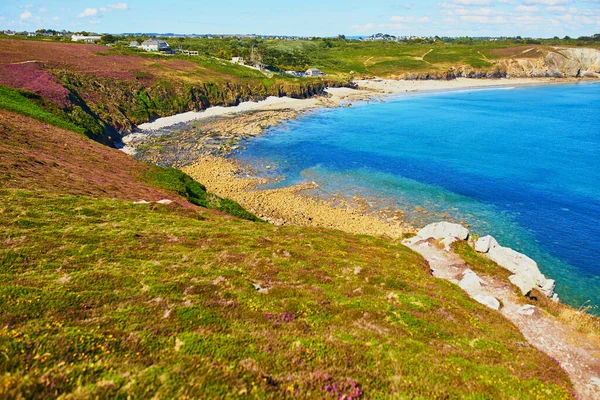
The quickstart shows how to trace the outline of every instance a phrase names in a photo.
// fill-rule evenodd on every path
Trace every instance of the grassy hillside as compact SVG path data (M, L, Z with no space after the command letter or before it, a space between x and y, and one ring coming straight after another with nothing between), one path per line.
M74 133L7 111L0 111L0 338L0 398L49 398L61 396L76 398L248 398L460 398L569 398L573 394L570 382L557 363L528 344L516 328L501 316L472 300L456 286L432 277L423 258L391 240L318 229L282 227L235 218L192 205L211 198L201 194L202 186L175 171L156 169ZM155 201L166 197L175 201L169 205L132 203L137 200Z
M271 95L303 98L322 93L327 86L343 85L346 81L339 79L309 79L301 80L278 76L270 78L259 72L208 56L189 58L165 56L114 50L104 46L21 40L2 40L2 51L0 55L0 84L33 93L42 99L45 110L58 115L64 115L72 123L85 130L87 135L106 144L119 139L118 133L131 129L136 125L154 118L216 105L235 105L242 101L262 99Z
M196 205L216 210L242 218L257 221L256 217L245 210L235 202L207 193L205 188L180 171L172 169L165 169L140 163L120 151L103 146L81 135L52 126L29 117L5 111L0 109L0 187L33 190L43 189L51 191L77 195L124 199L135 201L143 200L150 201L170 199L185 207L192 208Z
M37 191L1 190L0 226L6 244L0 252L0 313L3 324L0 330L0 350L7 359L0 367L0 396L46 397L70 392L85 397L222 397L280 397L285 394L317 398L410 396L422 398L476 396L495 398L569 397L568 380L555 362L526 343L516 328L496 313L472 301L456 287L431 277L422 258L392 241L319 230L275 227L169 206L134 205L129 202Z

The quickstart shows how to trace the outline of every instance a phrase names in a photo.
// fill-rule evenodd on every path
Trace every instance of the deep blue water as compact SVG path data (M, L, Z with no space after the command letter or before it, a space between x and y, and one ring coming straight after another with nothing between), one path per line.
M600 127L600 83L420 94L400 97L387 101L321 111L272 129L266 135L250 140L239 158L255 166L271 165L287 179L275 185L284 186L307 180L320 182L324 193L363 196L393 203L398 208L410 211L420 206L429 211L427 215L411 211L408 217L421 223L440 220L440 214L449 220L463 221L471 225L471 231L479 235L492 234L503 244L529 255L537 261L543 273L557 280L557 291L562 300L576 307L585 303L600 306Z

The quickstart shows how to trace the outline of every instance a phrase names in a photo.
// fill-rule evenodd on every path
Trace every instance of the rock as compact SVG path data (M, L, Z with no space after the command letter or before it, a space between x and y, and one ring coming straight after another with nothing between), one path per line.
M445 251L451 252L450 251L452 250L451 245L461 239L457 239L459 238L452 236L448 236L450 237L443 238L441 241L441 243L444 247Z
M468 269L463 272L463 277L458 285L469 294L477 293L481 291L481 284L482 280L478 276L478 275L471 270Z
M590 384L596 386L600 387L600 378L596 377L592 377L590 381Z
M170 204L174 201L172 201L168 199L163 199L158 201L155 203L166 205Z
M486 236L478 239L475 243L475 251L482 253L488 253L488 252L491 248L499 246L498 242L491 236Z
M554 293L551 298L551 300L555 302L559 302L560 300L558 294Z
M553 297L555 288L555 280L551 279L545 279L545 283L541 284L541 291L547 296L551 298Z
M473 298L480 303L494 310L499 310L500 308L500 303L495 297L488 295L477 295L473 297Z
M531 316L535 313L536 307L532 305L525 305L520 308L517 311L518 314L527 316Z
M514 274L509 277L510 282L512 283L520 289L523 295L527 296L531 291L531 290L537 286L535 277L527 274Z
M466 240L469 235L469 230L463 226L459 224L455 224L443 221L443 222L436 223L428 225L420 230L417 234L420 238L426 239L431 238L438 239L442 239L448 237L455 237L461 240Z
M524 270L538 270L537 263L533 260L525 255L518 252L512 249L500 246L496 246L489 249L487 254L489 258L497 263L497 264L514 273Z
M142 204L149 204L151 203L145 200L140 200L138 201L133 202L133 204L137 204L135 205Z

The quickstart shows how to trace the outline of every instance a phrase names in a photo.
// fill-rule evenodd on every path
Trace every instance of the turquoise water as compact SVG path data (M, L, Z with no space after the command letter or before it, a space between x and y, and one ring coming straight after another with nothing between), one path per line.
M600 305L600 104L600 84L579 84L421 94L399 97L386 101L318 112L269 130L267 134L246 143L247 149L237 156L245 162L260 167L268 164L286 179L270 186L285 186L307 180L320 183L322 193L352 195L357 194L374 201L409 211L407 219L421 223L439 221L441 217L470 224L471 231L479 235L492 234L503 244L529 255L537 261L543 273L557 280L557 292L563 301L575 306L585 304ZM413 211L418 207L428 210L427 214Z

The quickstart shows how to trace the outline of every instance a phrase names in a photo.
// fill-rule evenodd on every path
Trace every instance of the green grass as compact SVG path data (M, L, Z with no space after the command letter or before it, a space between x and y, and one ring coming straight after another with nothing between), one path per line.
M272 226L205 212L200 213L175 206L141 205L110 199L79 197L38 191L0 190L0 335L0 398L47 398L61 396L83 398L343 398L450 398L505 399L570 398L572 385L557 363L528 344L519 331L499 314L475 302L454 285L431 277L424 259L393 241L365 236L354 236L327 230ZM259 293L252 284L268 289L268 293Z
M246 210L236 202L228 199L223 199L211 193L207 192L205 187L178 169L172 168L153 168L146 173L145 180L151 185L174 192L185 198L193 204L203 207L217 210L236 217L252 221L262 221L254 215Z
M43 122L48 123L55 126L82 134L85 134L86 130L58 116L47 111L37 104L34 100L42 100L37 96L28 92L7 87L0 85L0 108L22 114Z

